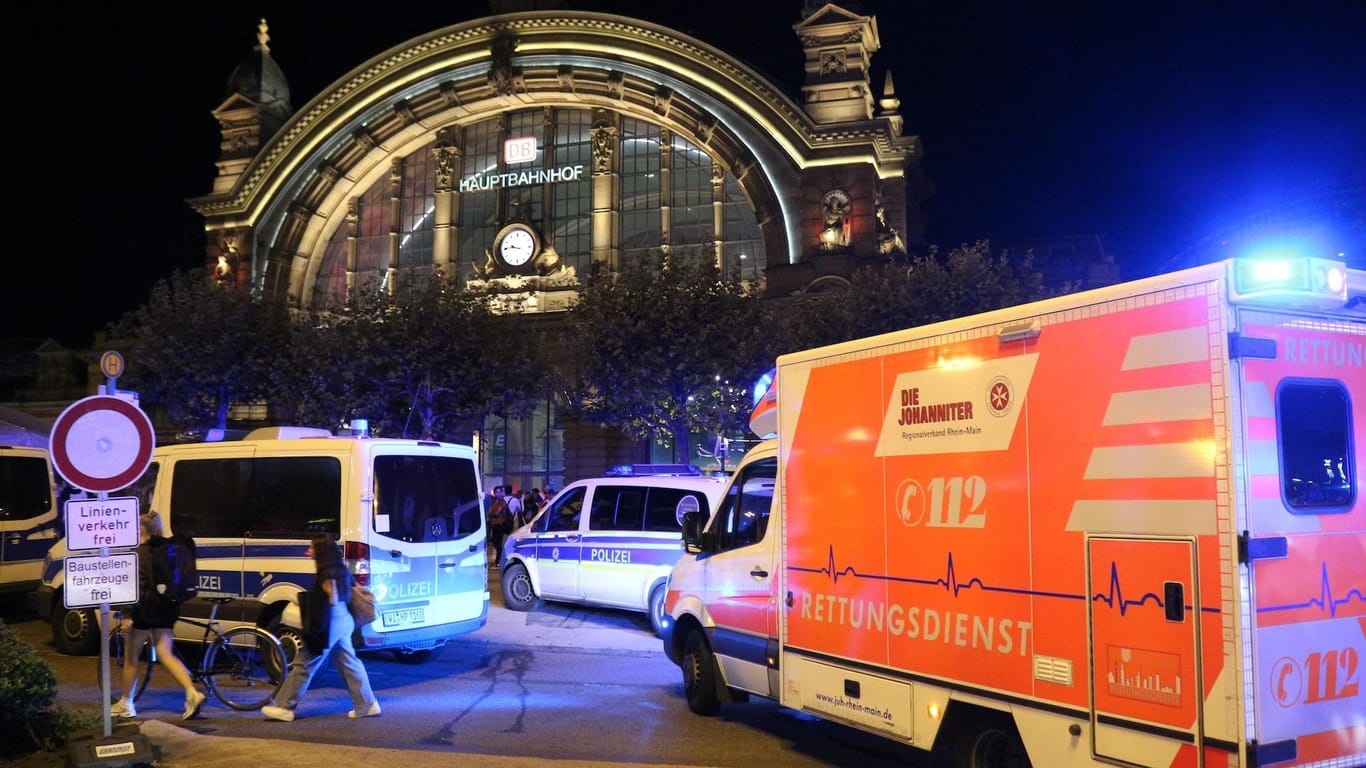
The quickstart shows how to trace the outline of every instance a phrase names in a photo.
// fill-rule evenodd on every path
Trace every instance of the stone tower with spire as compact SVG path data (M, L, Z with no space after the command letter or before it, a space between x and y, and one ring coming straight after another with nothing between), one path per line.
M239 182L243 172L292 114L288 84L280 68L270 55L268 27L264 17L257 26L257 43L246 57L234 70L227 83L225 100L211 113L219 122L221 132L220 153L213 188L213 194L229 194ZM253 244L250 230L221 230L211 235L206 245L206 264L210 272L221 284L249 284Z
M233 72L227 84L225 100L211 113L219 121L221 134L220 157L217 163L218 173L213 188L214 194L230 191L247 165L291 115L289 88L282 71L270 55L267 20L261 19L258 25L257 44Z

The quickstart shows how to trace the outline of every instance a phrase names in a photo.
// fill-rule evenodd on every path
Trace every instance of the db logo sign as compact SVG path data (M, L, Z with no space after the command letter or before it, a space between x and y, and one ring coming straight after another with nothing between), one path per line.
M538 144L535 136L506 139L503 146L503 159L505 163L512 164L531 162L536 159L538 151Z

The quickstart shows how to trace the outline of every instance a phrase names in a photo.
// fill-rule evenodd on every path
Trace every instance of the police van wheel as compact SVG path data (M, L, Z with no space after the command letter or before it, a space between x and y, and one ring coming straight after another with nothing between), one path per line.
M86 656L96 654L99 648L98 618L91 608L66 609L59 600L51 618L51 622L54 644L62 654Z
M652 628L655 634L662 637L665 626L664 608L666 593L666 588L663 583L654 587L650 594L648 605L649 616Z
M685 694L690 711L698 715L709 716L717 714L720 709L720 702L715 663L709 645L700 629L692 629L687 637L681 666L684 678Z
M268 626L268 631L275 635L279 642L283 653L283 659L286 666L292 661L303 646L303 640L300 630L287 626L277 619ZM278 670L282 676L285 670Z
M522 564L515 562L509 562L502 568L501 579L501 586L505 607L515 611L529 611L538 607L540 601L535 592L528 572Z

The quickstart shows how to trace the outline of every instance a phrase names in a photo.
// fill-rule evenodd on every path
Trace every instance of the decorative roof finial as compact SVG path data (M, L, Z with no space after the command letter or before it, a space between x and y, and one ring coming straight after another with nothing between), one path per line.
M268 44L270 38L268 34L268 27L265 17L259 21L257 37L258 41L258 48L262 53L269 54L270 52Z
M889 69L885 75L882 97L879 101L879 105L885 113L894 114L899 108L900 104L900 100L895 97L892 74Z

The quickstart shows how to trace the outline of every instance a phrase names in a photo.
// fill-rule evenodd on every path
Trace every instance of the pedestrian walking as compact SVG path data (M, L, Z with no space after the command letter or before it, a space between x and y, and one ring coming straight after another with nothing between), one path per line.
M121 718L136 718L136 674L140 666L134 662L145 643L155 647L157 660L186 692L182 719L187 720L197 716L207 696L195 689L190 672L175 653L173 628L179 616L179 605L155 588L158 581L153 569L154 562L153 549L165 543L160 515L154 510L139 516L140 542L136 549L139 566L139 600L129 608L122 627L126 660L122 668L122 696L110 709L111 716Z
M264 706L261 711L267 719L287 722L295 720L296 710L313 677L330 655L350 694L354 708L347 713L350 719L381 715L381 708L373 693L365 667L356 655L352 642L355 621L347 605L354 579L342 560L335 542L329 534L314 535L311 545L316 571L314 585L300 596L304 627L304 642L289 665L287 677L270 705Z

